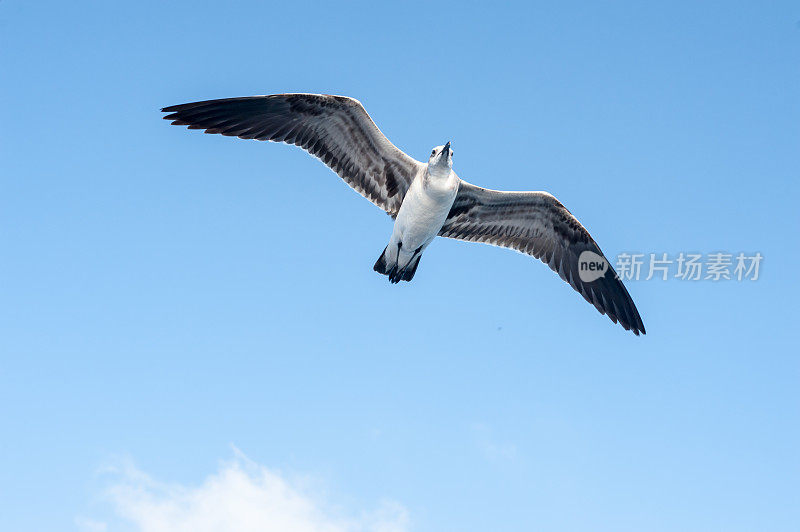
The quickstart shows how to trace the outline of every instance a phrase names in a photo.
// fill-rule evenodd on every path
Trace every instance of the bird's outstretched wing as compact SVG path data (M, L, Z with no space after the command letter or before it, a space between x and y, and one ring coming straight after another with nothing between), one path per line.
M637 335L646 333L640 316L628 292L607 260L604 275L587 282L581 279L579 259L586 250L604 258L600 249L588 232L558 200L546 192L506 192L486 189L461 181L457 196L439 235L460 240L480 242L513 249L540 259L556 272L600 312Z
M297 145L320 159L353 188L392 216L396 216L406 192L422 165L393 145L381 132L358 101L349 97L311 94L278 94L274 95L211 100L166 107L161 110L168 113L164 118L176 125L187 125L191 129L204 129L206 133L215 133L247 139L267 140Z

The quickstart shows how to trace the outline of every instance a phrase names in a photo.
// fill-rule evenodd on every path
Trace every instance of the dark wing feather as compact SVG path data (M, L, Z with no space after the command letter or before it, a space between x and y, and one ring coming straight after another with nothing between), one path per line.
M398 149L383 135L357 100L348 97L310 94L280 94L274 95L211 100L166 107L161 110L168 113L164 118L176 125L185 125L192 129L204 129L206 133L214 133L246 139L267 140L297 145L320 159L353 188L391 215L396 216L406 192L423 165Z
M556 272L602 314L638 335L646 332L640 316L629 294L609 263L604 275L588 283L580 280L578 259L585 250L604 257L603 253L588 232L568 210L550 194L543 192L505 192L486 189L461 181L457 196L446 221L439 234L444 237L490 244L513 249L540 259Z

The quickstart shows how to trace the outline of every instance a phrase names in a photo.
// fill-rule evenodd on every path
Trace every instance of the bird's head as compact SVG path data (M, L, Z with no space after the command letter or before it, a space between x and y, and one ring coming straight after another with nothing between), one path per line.
M452 169L454 151L450 147L450 141L446 145L433 148L429 160L429 167L436 168L442 170L448 170Z

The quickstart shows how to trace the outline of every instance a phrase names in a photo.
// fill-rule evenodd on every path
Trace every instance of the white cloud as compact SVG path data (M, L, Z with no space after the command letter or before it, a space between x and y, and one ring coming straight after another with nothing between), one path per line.
M296 483L292 483L277 473L250 461L238 452L235 459L220 466L219 470L195 486L161 483L130 464L115 469L117 478L107 493L118 517L133 525L140 532L329 532L402 532L408 530L408 516L404 508L397 503L383 502L376 511L344 515L319 497L312 496ZM83 529L104 530L105 523L83 520Z

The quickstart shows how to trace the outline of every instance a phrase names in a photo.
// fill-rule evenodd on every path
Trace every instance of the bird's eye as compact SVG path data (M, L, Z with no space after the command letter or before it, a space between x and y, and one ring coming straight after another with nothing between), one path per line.
M435 148L433 151L432 149L431 156L435 155L436 151Z

